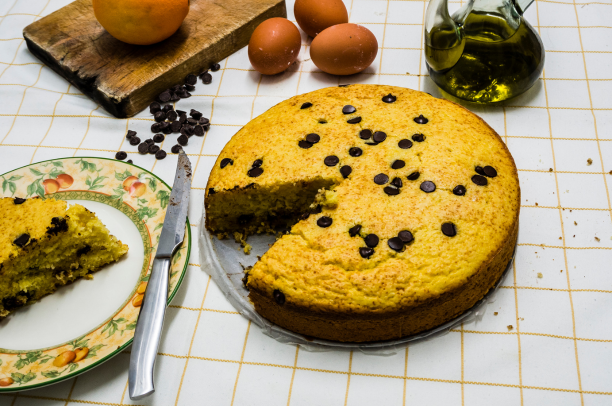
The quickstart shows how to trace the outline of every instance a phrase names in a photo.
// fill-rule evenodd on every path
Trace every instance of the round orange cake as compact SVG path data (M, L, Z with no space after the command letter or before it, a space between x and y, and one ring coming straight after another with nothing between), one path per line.
M220 154L208 180L205 202L207 230L221 238L231 236L244 243L248 234L269 232L283 223L291 226L246 274L245 282L256 310L266 319L297 333L336 341L357 342L394 339L428 330L449 321L469 309L496 284L510 260L517 240L520 192L516 166L504 142L482 119L455 103L412 90L392 86L354 85L322 89L288 99L248 123L233 137Z

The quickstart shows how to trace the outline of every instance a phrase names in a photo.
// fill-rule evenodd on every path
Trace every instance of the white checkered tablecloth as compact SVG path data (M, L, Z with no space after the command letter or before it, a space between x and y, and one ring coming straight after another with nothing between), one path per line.
M187 275L169 310L157 366L157 393L137 404L154 405L445 405L581 405L612 405L612 118L612 1L584 2L537 0L527 12L527 18L540 33L547 51L545 71L532 90L503 106L470 108L485 119L504 139L518 164L522 193L519 243L514 268L482 321L465 325L440 338L419 344L388 357L369 356L358 352L310 352L272 340L234 311L207 274L200 270L195 240ZM396 85L441 94L427 76L422 51L422 24L427 2L420 0L345 0L351 22L365 25L376 35L380 48L376 61L364 73L343 79L320 72L308 58L310 40L304 35L300 64L273 78L259 75L249 64L246 47L223 61L210 86L199 83L191 98L176 103L180 110L198 109L211 119L212 127L204 137L192 137L186 149L195 168L190 213L193 235L197 237L205 186L214 161L226 142L243 125L283 99L323 87L356 82ZM67 4L70 0L0 0L0 174L32 162L67 156L111 156L123 149L133 161L172 183L177 155L156 162L152 155L142 156L124 138L127 129L136 130L143 140L149 137L152 119L147 110L128 120L114 118L30 54L21 35L23 27ZM75 379L42 389L0 396L0 405L57 405L80 404L113 405L133 404L126 392L129 354L125 352ZM162 146L168 151L174 143L174 134ZM288 17L293 20L292 0L288 0ZM453 1L451 12L461 5Z

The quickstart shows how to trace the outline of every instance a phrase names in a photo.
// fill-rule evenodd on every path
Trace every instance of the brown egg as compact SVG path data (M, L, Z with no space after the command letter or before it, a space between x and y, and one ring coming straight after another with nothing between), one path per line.
M297 22L301 29L311 37L315 37L324 30L334 25L348 23L348 14L345 6L342 0L296 0L294 6L294 14Z
M343 24L335 25L326 29L314 38L311 45L310 55L313 62L318 68L325 72L336 75L351 75L362 71L368 67L374 60L377 54L378 46L377 40L371 31L364 27L359 25L347 23Z
M248 47L248 55L251 63L256 70L263 74L270 75L279 73L287 69L296 59L299 53L301 46L301 37L298 29L293 23L284 18L276 17L267 20L263 22L256 28L251 37Z

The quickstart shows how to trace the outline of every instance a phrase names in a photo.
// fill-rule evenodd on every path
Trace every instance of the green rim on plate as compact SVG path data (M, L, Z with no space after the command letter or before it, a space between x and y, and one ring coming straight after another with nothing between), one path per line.
M0 175L1 192L0 197L17 197L28 198L38 196L45 198L53 196L65 200L88 200L102 203L121 211L135 224L142 238L145 256L140 278L131 293L113 315L88 332L71 341L46 348L25 351L0 349L0 393L38 388L70 379L99 365L127 348L132 342L142 296L137 290L140 285L147 282L161 231L171 189L162 179L145 169L133 164L106 158L92 157L72 157L48 160L24 166ZM172 301L180 286L187 270L191 247L191 232L188 218L186 224L186 238L172 260L168 304ZM76 355L71 363L63 363L55 357L70 351Z

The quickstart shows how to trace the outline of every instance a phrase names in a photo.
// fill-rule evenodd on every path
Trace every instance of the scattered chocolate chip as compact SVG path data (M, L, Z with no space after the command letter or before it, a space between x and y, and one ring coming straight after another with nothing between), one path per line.
M220 164L220 168L223 168L230 164L233 165L234 161L232 159L228 158L225 158L221 160Z
M405 166L405 162L402 160L397 160L393 162L391 166L392 169L400 169L404 167Z
M171 96L171 97L170 101L174 101L173 102L181 100L180 99L180 97L176 94L172 93Z
M155 142L151 139L147 139L143 142L146 144L149 144L150 145L154 143Z
M195 133L195 129L192 125L188 124L185 124L181 129L181 134L185 135L189 137L193 135Z
M471 179L473 183L474 183L479 186L486 186L488 183L488 181L486 177L479 175L473 175Z
M187 91L191 92L196 90L196 89L195 85L185 84L184 87ZM197 81L197 76L196 79Z
M412 136L412 140L414 140L416 142L422 142L424 141L426 137L422 134L415 134Z
M333 221L330 217L324 216L323 216L318 219L317 220L317 225L320 227L325 228L330 227Z
M161 110L162 111L167 114L169 112L174 110L174 108L172 104L167 104L166 106L165 104Z
M204 136L205 131L203 126L199 125L196 125L194 128L194 134L197 136Z
M76 253L77 257L79 257L88 253L91 251L91 246L87 245L86 245L78 249Z
M170 123L168 122L162 122L164 123L159 123L161 124L160 129L164 134L170 134L172 131L172 127Z
M426 124L428 121L429 120L422 115L419 115L419 117L414 118L414 121L418 124Z
M198 121L200 125L208 125L210 122L208 118L202 117Z
M191 85L195 85L197 82L197 76L193 74L190 74L186 77L185 82L186 83Z
M476 166L475 169L476 173L480 174L478 175L486 176L484 170L481 166Z
M169 111L166 115L167 120L171 122L177 120L178 116L177 112L173 111Z
M198 124L199 123L199 119L197 119L190 117L191 118L187 118L187 123L190 125L194 126Z
M408 149L412 147L413 145L412 141L411 141L407 139L403 139L398 142L398 146L402 149Z
M150 104L150 112L151 114L155 114L156 112L161 110L161 104L155 101Z
M397 98L391 94L388 94L382 98L382 101L386 103L391 103L395 102Z
M140 144L141 141L139 137L133 136L129 141L130 145L134 146Z
M423 191L427 193L430 193L435 191L436 189L436 187L434 183L430 181L425 181L421 183L420 188Z
M420 175L421 174L417 171L416 171L407 176L407 179L413 181L418 179Z
M343 114L351 114L356 112L356 108L354 106L350 105L345 105L342 110Z
M362 155L362 149L358 147L353 147L349 149L349 155L353 157L358 157Z
M364 247L360 247L359 250L359 252L362 258L368 259L370 257L374 254L374 250L372 248Z
M319 142L320 141L320 137L318 134L314 133L311 133L306 136L306 141L307 141L312 144L315 144Z
M180 121L173 121L170 126L171 132L176 133L180 131L182 125Z
M158 97L160 102L166 103L170 101L171 97L170 93L169 91L165 91L158 95Z
M256 167L251 169L247 172L247 173L249 177L256 177L260 176L263 172L263 169L258 167Z
M130 140L133 137L137 135L137 132L132 130L128 130L126 135L126 139Z
M46 234L52 234L56 235L60 232L64 232L68 231L68 226L67 222L65 218L57 217L55 217L51 219L51 226L47 228Z
M405 230L398 232L398 238L405 244L407 244L413 241L414 238L411 232L406 230Z
M252 166L253 168L257 168L261 166L263 163L264 162L260 159L256 159L253 163Z
M395 251L399 252L403 250L404 245L403 241L399 238L397 237L393 237L388 240L388 246Z
M165 140L165 136L162 134L155 134L153 138L153 141L157 143L160 143L164 141Z
M356 225L349 229L349 234L351 237L355 237L360 231L362 227L361 225Z
M373 134L373 140L377 143L384 142L387 136L386 133L385 133L381 131L378 131Z
M285 302L285 295L279 290L274 290L273 292L273 296L276 303L280 305L283 305Z
M300 220L306 220L310 215L310 213L308 212L304 212L306 213L302 213L299 217Z
M464 196L466 192L466 188L462 185L457 185L453 190L453 194L457 195L458 196Z
M159 123L160 122L164 121L166 119L166 115L163 111L159 111L154 114L154 120Z
M401 178L397 177L392 180L391 185L396 186L394 187L401 188L403 186L403 182L402 182Z
M313 145L313 144L309 142L304 140L300 140L298 143L298 145L300 148L307 149L311 148Z
M341 167L340 172L345 179L352 173L352 169L350 166L346 165Z
M362 118L360 117L357 117L347 120L347 123L352 124L356 124L361 122L362 120Z
M161 149L155 153L155 158L159 160L160 160L164 159L167 155L167 153L163 150Z
M211 63L210 70L213 72L218 72L216 71L220 70L220 65L217 63L213 63L212 65Z
M148 153L153 155L160 151L160 147L154 144L150 144L152 145L149 145Z
M29 234L25 233L17 237L12 243L21 248L22 248L29 242L30 238Z
M26 200L27 199L16 197L14 199L14 204L17 205L23 204Z
M202 118L202 113L194 109L191 109L190 111L190 115L193 119L197 120L201 120L199 119Z
M170 88L170 91L175 93L179 91L180 91L181 87L180 83L175 85Z
M367 129L362 129L364 130L361 130L359 135L361 139L362 139L366 140L371 138L373 134L371 130Z
M187 122L187 118L186 113L183 112L182 114L179 114L179 120L178 118L179 123L184 124Z
M398 195L400 192L400 190L396 188L390 186L386 186L383 190L387 195L392 195L390 196Z
M127 153L123 151L120 151L115 154L115 159L119 160L123 160L127 158Z
M143 155L148 153L149 145L150 144L144 143L140 143L142 144L138 145L138 152Z
M313 104L309 102L306 102L301 105L300 109L306 109L313 106Z
M127 163L132 164L133 164L133 160L130 159L126 161Z
M374 182L379 185L383 185L387 183L389 181L389 177L385 174L382 173L377 175L374 178Z
M492 178L496 177L497 176L497 172L493 167L489 166L485 166L483 170L484 170L485 177L486 176Z
M161 131L161 123L157 122L156 122L151 125L151 132L156 133Z
M171 152L175 154L178 154L182 149L183 148L179 145L178 144L174 145L171 149Z
M331 167L332 167L338 164L339 163L339 159L337 156L331 155L332 156L327 156L324 160L325 165Z
M379 242L379 238L377 235L373 234L368 234L364 239L365 244L369 247L372 248L376 247L377 246Z
M212 75L209 73L203 73L205 74L201 76L201 78L204 84L210 84L212 81Z
M177 138L177 143L181 145L182 146L186 146L188 143L188 138L187 136L183 134Z
M456 228L454 224L449 222L442 224L441 231L442 229L443 234L449 237L454 237L456 234Z

